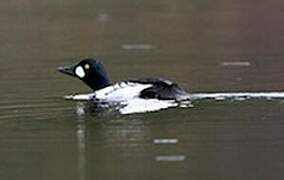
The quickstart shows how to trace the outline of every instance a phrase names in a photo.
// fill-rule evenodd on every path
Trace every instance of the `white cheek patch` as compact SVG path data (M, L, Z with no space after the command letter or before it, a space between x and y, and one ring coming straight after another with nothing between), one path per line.
M85 77L85 73L84 69L80 66L78 66L77 68L76 66L75 73L78 77L83 78Z

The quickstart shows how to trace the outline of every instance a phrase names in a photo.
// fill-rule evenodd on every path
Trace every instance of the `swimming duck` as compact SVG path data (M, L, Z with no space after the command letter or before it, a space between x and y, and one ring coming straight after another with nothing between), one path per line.
M60 72L77 78L82 81L94 91L95 93L89 94L88 98L91 99L100 100L106 102L119 102L128 101L132 99L137 98L145 100L153 99L160 100L170 100L179 101L184 100L189 98L188 93L175 83L171 82L172 81L157 78L153 78L123 81L115 83L111 83L104 67L98 60L90 58L81 60L78 64L73 66L59 67L58 70Z

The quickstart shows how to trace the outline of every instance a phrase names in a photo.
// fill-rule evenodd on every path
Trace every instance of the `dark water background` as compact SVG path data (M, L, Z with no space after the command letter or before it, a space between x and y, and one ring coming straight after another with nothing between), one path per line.
M161 179L165 180L180 179L253 180L284 179L284 125L283 121L284 105L282 101L253 100L242 102L224 102L207 101L197 102L194 108L186 109L175 109L145 114L123 115L93 112L81 114L82 104L63 100L62 95L91 91L79 81L64 76L56 72L56 67L60 65L71 64L86 56L96 56L100 58L114 81L131 78L152 77L164 77L178 82L192 92L269 91L284 91L284 20L284 2L279 0L266 1L262 0L239 1L231 0L208 1L204 0L125 0L121 1L109 0L12 0L0 2L0 98L0 179L7 180L20 179L24 180L37 179L55 180L114 179ZM176 142L163 144L155 143L161 139L170 139Z

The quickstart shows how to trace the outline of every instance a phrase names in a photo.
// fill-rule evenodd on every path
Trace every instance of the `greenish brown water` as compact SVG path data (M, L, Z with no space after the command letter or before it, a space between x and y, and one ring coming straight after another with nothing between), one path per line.
M58 65L72 64L87 56L98 56L106 66L111 78L115 81L131 78L152 77L164 77L178 82L192 92L239 91L283 91L284 43L283 2L275 0L269 2L264 0L239 2L232 0L204 1L190 0L171 1L129 0L119 1L110 0L100 1L32 0L20 1L13 0L0 2L0 57L0 179L56 179L60 180L109 179L217 179L240 179L244 180L259 179L283 179L284 155L284 144L283 101L274 101L256 100L240 102L228 102L204 101L196 103L194 108L184 109L170 109L154 113L138 114L124 116L114 113L89 112L85 114L80 113L81 103L66 101L62 98L66 94L90 92L80 81L63 76L55 71ZM174 143L158 144L160 139L171 139Z

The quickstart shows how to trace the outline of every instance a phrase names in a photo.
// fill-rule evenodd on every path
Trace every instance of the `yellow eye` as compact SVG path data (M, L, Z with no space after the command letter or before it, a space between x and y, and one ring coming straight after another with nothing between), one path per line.
M85 64L84 67L86 70L90 69L90 65L89 64Z

